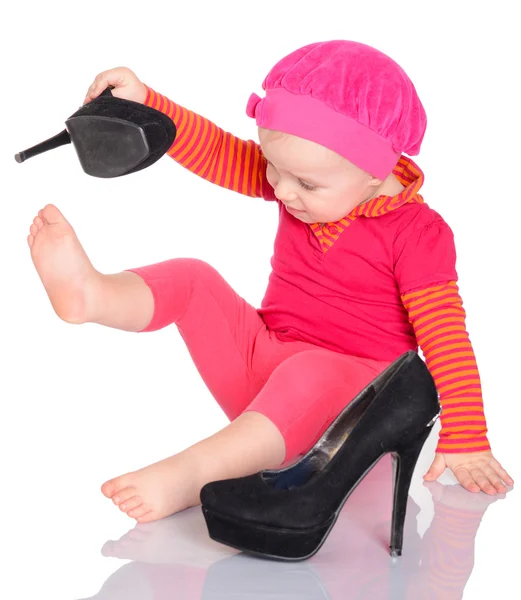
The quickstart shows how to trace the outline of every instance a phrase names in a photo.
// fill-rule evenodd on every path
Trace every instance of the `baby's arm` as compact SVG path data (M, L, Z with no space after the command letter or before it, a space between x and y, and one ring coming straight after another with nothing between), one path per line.
M173 102L146 85L147 92L145 104L162 112L173 120L177 129L176 139L167 153L174 160L192 172L213 183L248 196L273 199L273 191L266 179L266 161L260 150L260 146L251 140L245 141L234 136L217 127L214 123L195 113Z
M402 301L407 311L419 345L440 396L440 403L442 407L441 422L442 427L436 452L447 453L476 452L490 450L485 419L480 378L473 349L465 325L465 312L456 281L450 282L411 291L402 295Z

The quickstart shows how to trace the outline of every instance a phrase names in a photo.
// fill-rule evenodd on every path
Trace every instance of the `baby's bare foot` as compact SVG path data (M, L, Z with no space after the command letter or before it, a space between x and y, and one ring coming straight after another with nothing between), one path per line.
M39 211L30 228L30 234L27 238L33 262L47 292L53 308L61 319L69 323L83 323L90 319L94 310L100 285L100 274L95 270L82 247L72 227L57 208L50 204Z
M186 453L180 453L134 472L129 473L108 481L101 486L101 492L130 517L141 523L145 523L158 520L200 503L199 499L200 485L198 487L194 466L188 459Z

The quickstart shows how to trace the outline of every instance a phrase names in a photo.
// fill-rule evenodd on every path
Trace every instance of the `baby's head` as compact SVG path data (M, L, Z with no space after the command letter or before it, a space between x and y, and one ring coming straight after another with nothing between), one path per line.
M259 136L262 152L267 161L267 178L270 184L274 188L276 197L285 205L289 213L305 223L318 223L335 222L346 216L356 206L381 193L385 193L383 181L369 174L339 154L324 146L300 137L259 127Z
M426 115L412 83L400 66L386 55L367 45L349 41L332 41L308 45L290 54L275 65L262 84L267 96L261 100L255 93L250 98L247 109L248 115L256 118L262 151L268 161L267 176L277 196L288 208L304 211L293 215L305 222L326 222L339 220L360 204L381 194L394 195L398 183L392 172L402 153L418 155L426 126Z

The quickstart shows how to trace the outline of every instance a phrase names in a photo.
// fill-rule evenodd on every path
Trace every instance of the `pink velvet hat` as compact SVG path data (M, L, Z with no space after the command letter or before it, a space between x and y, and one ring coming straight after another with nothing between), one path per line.
M391 173L402 153L413 156L419 153L427 122L426 114L412 82L402 68L390 57L370 46L352 41L336 40L311 44L293 52L281 60L271 70L261 86L267 92L264 99L252 93L247 106L247 115L254 118L258 126L295 135L322 145L338 153L363 170L383 180Z

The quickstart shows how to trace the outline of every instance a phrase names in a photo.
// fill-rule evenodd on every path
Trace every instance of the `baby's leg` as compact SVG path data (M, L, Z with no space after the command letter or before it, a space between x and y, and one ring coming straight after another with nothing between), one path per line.
M105 493L109 494L109 487L119 486L119 490L112 499L123 511L140 522L155 520L199 503L200 490L207 482L246 476L264 469L279 467L283 462L292 460L309 449L332 421L355 396L386 367L388 363L361 359L316 348L302 351L284 360L272 373L267 382L244 412L221 431L178 454L139 471L125 475L105 484Z
M145 331L151 331L175 323L203 379L223 410L233 423L221 431L186 450L152 465L107 481L102 487L102 492L124 512L142 522L155 520L199 503L199 491L204 484L217 478L253 473L267 467L280 465L284 454L284 442L277 428L265 416L254 413L240 415L262 388L269 375L268 371L276 366L272 356L267 360L267 347L272 347L270 334L256 310L239 296L214 268L202 261L194 259L173 259L134 270L151 289L155 304L154 316ZM296 343L283 348L277 343L273 349L275 355L293 352L310 345ZM253 364L254 349L264 348L263 356Z
M54 309L60 318L67 322L77 324L87 322L92 322L128 331L139 331L145 328L151 320L154 309L154 302L150 289L138 275L128 272L112 275L103 275L94 268L79 241L72 227L55 206L47 204L38 214L30 228L28 239L33 261Z
M273 371L268 381L246 410L245 416L252 410L266 417L276 426L284 438L286 454L283 461L291 461L299 455L307 452L348 403L354 398L389 365L391 361L379 361L337 353L323 348L315 347L289 357Z
M269 377L274 367L270 338L262 321L254 309L237 296L209 266L199 261L180 259L115 275L103 275L94 269L70 225L56 207L48 204L35 219L28 240L35 265L57 314L66 321L73 323L93 322L129 331L153 330L175 322L197 366L212 393L230 419L235 419L228 427L177 455L105 483L101 490L126 513L142 522L158 519L199 503L199 491L205 483L218 479L242 476L280 465L286 453L299 452L341 408L328 404L326 414L320 406L334 396L324 386L334 380L328 375L329 358L319 369L319 356L310 356L307 364L290 360L284 368L280 367ZM261 345L267 351L257 361L264 366L261 375L253 365L253 354ZM277 352L303 352L307 344L278 347ZM354 395L340 382L340 402L346 402ZM310 386L309 376L317 373L322 375ZM248 412L241 414L249 404Z
M55 310L62 319L71 323L93 322L128 331L152 330L176 323L204 380L230 419L237 417L251 401L264 384L263 380L251 375L251 356L257 333L265 327L255 309L239 298L216 271L201 261L186 259L178 259L114 275L103 275L94 269L71 226L55 206L49 204L35 217L28 240L34 263ZM139 508L138 515L147 506L154 509L148 520L157 519L197 503L199 491L209 473L215 472L212 457L220 446L221 472L233 474L240 462L240 471L245 472L279 464L284 453L282 437L270 421L261 415L251 413L239 418L228 428L195 446L193 451L182 453L150 466L107 482L101 490L126 512L131 513L131 508ZM144 504L139 494L144 496L149 504Z

